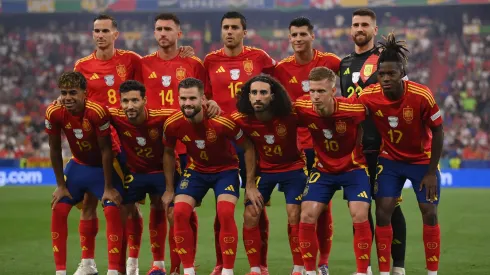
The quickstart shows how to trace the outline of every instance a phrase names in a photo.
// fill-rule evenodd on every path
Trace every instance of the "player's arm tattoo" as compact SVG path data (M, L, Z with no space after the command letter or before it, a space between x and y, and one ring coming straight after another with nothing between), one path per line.
M247 181L246 184L247 187L255 187L255 183L256 163L257 159L256 158L256 153L255 148L252 142L247 138L245 138L243 143L239 146L244 149L244 157L246 168Z
M165 178L166 187L166 191L172 192L176 191L174 189L174 176L176 163L175 154L174 148L172 147L165 146L164 148L163 161L163 167Z
M49 136L50 158L56 179L58 187L66 186L66 183L64 179L63 167L62 146L61 135L51 134L49 134Z
M432 134L431 152L430 159L428 174L435 174L437 171L440 158L442 153L443 147L444 134L443 127L444 126L441 125L431 128Z
M106 136L98 136L97 139L98 144L101 151L102 159L102 164L104 175L104 187L105 189L109 189L113 188L112 181L113 158L111 134Z

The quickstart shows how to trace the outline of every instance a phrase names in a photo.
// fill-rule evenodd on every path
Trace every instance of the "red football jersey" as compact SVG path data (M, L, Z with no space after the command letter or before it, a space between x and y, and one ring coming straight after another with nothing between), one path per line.
M304 154L298 150L296 145L297 135L298 118L295 113L283 118L278 118L268 122L263 122L253 117L248 116L238 112L234 112L231 117L250 139L252 140L259 155L259 163L260 171L270 173L291 171L301 169L305 167L305 161Z
M169 109L155 110L149 109L145 109L146 115L146 121L140 125L134 125L129 122L123 110L120 109L110 108L111 122L117 131L124 150L127 156L127 164L132 173L140 173L145 174L163 172L163 146L162 142L163 132L163 126L167 118L176 110Z
M327 67L338 74L340 66L340 58L334 54L330 53L324 53L314 49L314 56L313 60L306 64L300 64L296 63L295 56L292 55L284 59L277 64L273 72L273 76L285 87L293 101L302 96L309 93L309 85L308 76L311 70L316 67ZM302 127L298 129L298 138L299 148L302 149L313 148L313 144L308 129Z
M212 97L224 112L230 114L236 110L236 95L240 90L241 86L248 80L264 71L272 70L276 63L265 51L252 47L244 46L242 53L237 56L231 57L225 55L223 48L207 55L204 60L204 64L211 84Z
M110 126L110 117L107 108L93 101L86 100L85 107L83 113L79 116L75 116L70 113L61 105L50 105L47 109L45 117L45 128L47 133L51 135L60 135L62 130L68 141L74 159L78 164L93 166L102 166L102 155L98 144L97 137L107 136L111 135Z
M385 97L382 88L378 83L365 88L359 95L359 101L367 107L382 138L382 143L380 151L380 156L388 159L416 164L428 164L430 161L432 134L430 128L438 126L442 124L442 117L439 109L429 88L423 85L410 81L404 81L405 94L398 101L392 101Z
M241 144L244 140L243 131L230 119L224 116L220 116L210 119L205 117L201 123L197 124L192 123L185 118L181 111L177 111L165 122L164 129L164 143L171 147L175 147L176 141L181 140L186 147L188 160L186 168L194 170L201 173L216 173L232 169L238 169L238 158L231 142Z
M180 109L178 87L180 81L188 77L196 78L202 81L207 85L207 76L202 62L198 57L194 56L187 58L182 58L178 56L170 60L163 60L159 55L157 51L151 54L143 57L141 61L142 70L141 79L146 88L146 94L148 101L148 108L152 109L169 108Z
M137 79L140 73L141 67L140 61L141 57L137 54L131 51L116 49L114 56L109 60L100 60L96 58L95 52L90 55L80 59L76 62L74 70L83 74L87 81L87 96L90 100L98 102L110 107L120 108L120 101L119 88L122 83L123 82L130 79Z
M364 105L350 103L349 99L339 97L335 98L335 112L329 117L320 117L314 110L309 95L298 98L295 104L295 107L302 124L307 127L312 136L313 142L313 146L316 155L314 167L323 172L336 174L366 167L366 161L362 151L361 140L362 136L360 128L360 123L366 118L366 111Z

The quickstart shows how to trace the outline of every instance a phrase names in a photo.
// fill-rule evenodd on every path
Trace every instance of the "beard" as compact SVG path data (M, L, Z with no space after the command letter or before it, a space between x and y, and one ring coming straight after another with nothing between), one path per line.
M362 47L368 44L373 38L373 36L368 34L364 35L365 34L358 34L352 37L354 42L357 46Z
M202 109L202 107L190 106L182 106L181 109L182 112L185 117L190 119L196 116ZM193 111L189 113L185 111L189 111L191 110ZM192 108L189 108L190 107Z

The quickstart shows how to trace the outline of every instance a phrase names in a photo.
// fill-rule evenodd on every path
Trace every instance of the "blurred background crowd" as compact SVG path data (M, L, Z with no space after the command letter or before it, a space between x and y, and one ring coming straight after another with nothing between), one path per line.
M490 160L489 132L490 128L490 86L490 20L481 8L471 6L459 6L396 8L375 8L378 15L378 39L393 30L409 44L408 75L410 79L429 86L444 114L445 142L442 166L459 168L464 161L481 160ZM49 14L0 15L0 158L49 158L49 148L44 129L44 113L46 108L57 96L56 81L61 72L72 70L76 60L91 53L94 49L91 30L93 14L80 14L76 16L55 13ZM288 24L291 19L301 15L309 17L315 25L315 49L331 52L342 58L353 51L354 46L349 33L352 9L327 10L316 10L283 12L279 11L244 12L248 19L248 33L245 44L261 48L278 61L292 54L288 39ZM184 36L179 44L192 46L199 57L203 58L209 52L221 47L219 22L223 11L208 11L210 12L180 14ZM113 13L118 21L121 34L116 44L117 48L133 50L142 56L155 51L157 45L153 36L153 19L154 13Z

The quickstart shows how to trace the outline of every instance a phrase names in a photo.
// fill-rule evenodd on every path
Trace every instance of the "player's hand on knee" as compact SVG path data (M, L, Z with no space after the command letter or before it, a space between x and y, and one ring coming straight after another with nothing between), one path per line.
M206 107L207 105L207 116L210 118L216 117L216 116L220 115L221 111L221 109L216 102L217 101L211 100L207 100Z
M106 188L104 191L102 198L103 203L104 202L107 201L107 200L112 202L118 206L120 206L122 199L120 193L114 188Z
M260 214L264 205L264 200L261 194L258 189L254 187L249 187L251 188L246 188L246 195L247 199L251 202L256 213L258 215Z
M436 200L437 198L437 178L436 174L426 174L422 180L420 186L419 191L423 191L422 190L425 185L426 191L426 200L432 202Z
M180 48L180 52L179 56L183 58L190 57L194 56L195 54L195 53L194 49L190 46L181 46Z
M66 186L58 186L53 193L52 198L51 204L51 208L54 209L56 205L62 198L67 197L71 199L73 199Z
M170 205L173 201L174 200L175 192L171 191L165 191L161 198L163 205L163 207L168 214L168 209Z

